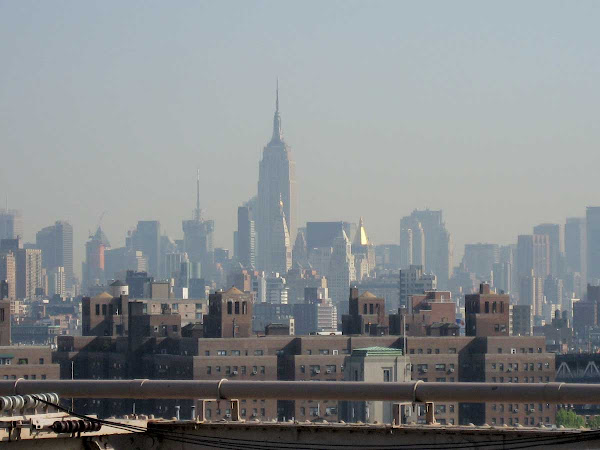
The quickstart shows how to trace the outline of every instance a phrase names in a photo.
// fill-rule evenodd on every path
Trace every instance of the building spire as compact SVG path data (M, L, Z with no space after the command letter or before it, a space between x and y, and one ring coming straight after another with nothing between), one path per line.
M279 111L279 96L278 81L277 77L276 92L276 109L274 114L273 131L272 142L279 142L283 141L281 122L281 119Z
M197 172L197 192L196 207L194 213L194 220L199 221L201 220L202 212L200 208L200 172L198 167Z

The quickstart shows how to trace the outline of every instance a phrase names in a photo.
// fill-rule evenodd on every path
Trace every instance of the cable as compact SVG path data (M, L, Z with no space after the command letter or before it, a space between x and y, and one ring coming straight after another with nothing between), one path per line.
M300 445L294 442L264 441L230 438L219 438L166 430L154 430L142 427L103 420L82 415L56 404L37 399L76 417L101 423L105 425L130 431L145 433L169 440L189 444L210 446L216 448L241 449L255 448L271 449L278 448L291 448L305 450L314 450L316 446L321 446L322 444L305 443ZM600 431L586 431L577 436L552 436L542 437L538 436L513 439L505 439L475 443L461 443L399 444L393 445L379 444L363 445L362 448L382 450L408 448L460 448L500 446L513 449L529 448L544 445L549 441L556 444L579 442L600 438ZM347 444L328 444L328 447L341 448L355 448L355 445Z

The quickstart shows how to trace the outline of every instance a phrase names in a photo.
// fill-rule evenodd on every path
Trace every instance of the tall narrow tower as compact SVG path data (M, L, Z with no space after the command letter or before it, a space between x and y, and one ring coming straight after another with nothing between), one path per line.
M270 142L264 147L262 160L259 165L258 198L257 198L258 268L269 272L279 270L282 265L273 260L279 249L285 247L285 243L280 241L285 237L280 233L273 233L273 230L280 229L274 222L280 218L280 199L287 228L289 235L288 239L292 242L295 240L297 196L296 190L295 165L290 147L283 140L279 103L278 87L276 93L276 105L273 122L273 133Z
M213 244L214 220L204 220L200 206L200 173L198 169L197 176L196 208L194 210L193 219L183 221L182 226L184 234L184 247L185 251L188 255L190 262L195 269L194 272L198 272L197 267L200 267L201 276L208 280L212 276L214 259Z

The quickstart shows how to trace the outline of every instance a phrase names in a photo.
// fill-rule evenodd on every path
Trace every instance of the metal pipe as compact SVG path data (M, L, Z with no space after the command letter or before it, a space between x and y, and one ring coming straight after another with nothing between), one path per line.
M527 402L577 404L600 404L600 384L542 383L473 383L461 382L451 383L415 381L394 383L390 382L374 383L341 381L233 381L225 379L209 381L203 380L19 380L0 381L0 395L21 395L48 392L55 392L64 397L83 398L177 399L229 399L252 398L290 400L309 399L394 401L401 402L437 402L441 401L464 402Z

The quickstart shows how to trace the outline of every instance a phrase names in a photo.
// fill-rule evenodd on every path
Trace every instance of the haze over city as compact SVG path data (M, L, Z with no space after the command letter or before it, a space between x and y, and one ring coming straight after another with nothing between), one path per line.
M160 221L166 235L181 237L181 220L193 216L196 167L201 169L201 203L205 216L215 220L215 246L232 249L237 206L256 194L260 154L271 136L276 78L280 80L280 106L284 138L294 152L299 201L299 226L308 221L365 219L373 243L398 243L400 218L416 208L442 209L454 242L456 263L466 242L515 243L516 237L541 222L562 222L566 216L584 216L586 206L597 204L595 167L600 160L597 149L600 133L595 123L599 96L597 2L410 3L400 2L176 2L57 2L1 1L0 6L0 54L4 55L0 77L0 142L3 156L0 187L10 207L24 211L25 241L35 240L35 232L61 218L74 224L75 271L79 273L84 244L104 210L102 227L114 246L123 244L126 232L142 219Z

